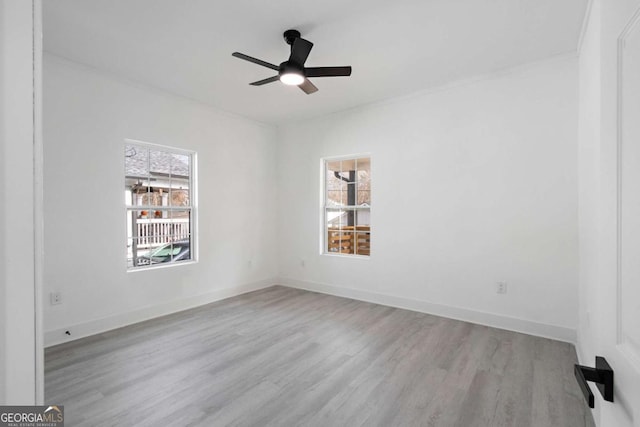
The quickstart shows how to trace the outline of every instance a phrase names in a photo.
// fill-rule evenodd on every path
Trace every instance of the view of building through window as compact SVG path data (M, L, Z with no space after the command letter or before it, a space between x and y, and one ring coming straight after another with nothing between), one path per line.
M371 187L371 164L369 156L353 158L325 159L324 166L324 229L325 253L347 254L369 256L370 252L371 233L370 225Z
M127 143L125 147L125 200L127 208L127 256L128 268L146 267L152 265L179 262L193 259L193 226L192 187L193 153L162 146Z

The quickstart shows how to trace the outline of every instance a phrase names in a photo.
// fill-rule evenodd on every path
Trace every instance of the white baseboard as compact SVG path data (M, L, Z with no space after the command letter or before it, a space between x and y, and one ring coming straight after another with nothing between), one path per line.
M278 283L283 286L301 289L368 302L420 312L439 316L498 328L561 341L576 344L576 330L559 326L540 323L528 320L440 304L390 295L320 283L299 280L281 277Z
M93 320L52 330L45 331L44 344L47 347L75 340L151 319L158 317L175 313L211 303L217 301L272 286L278 282L274 278L260 281L216 290L212 292L169 302L107 317ZM65 331L70 331L71 335L67 335Z
M286 278L270 279L218 290L208 293L145 308L51 330L45 331L44 344L48 347L86 337L158 317L205 305L217 301L279 284L285 286L343 297L445 317L562 341L576 344L576 331L569 328L535 322L527 320L407 298L344 287ZM578 350L578 357L582 360L582 354ZM70 331L72 335L67 335L65 331Z

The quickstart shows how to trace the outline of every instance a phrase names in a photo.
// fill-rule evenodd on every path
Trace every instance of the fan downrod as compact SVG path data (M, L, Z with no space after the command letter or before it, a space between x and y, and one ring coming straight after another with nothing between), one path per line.
M298 31L293 29L291 29L284 32L283 36L285 40L288 45L292 45L296 38L300 38L302 34Z

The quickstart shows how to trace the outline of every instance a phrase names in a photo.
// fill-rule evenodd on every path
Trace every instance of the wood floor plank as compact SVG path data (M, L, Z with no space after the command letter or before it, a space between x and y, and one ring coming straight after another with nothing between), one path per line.
M47 403L64 405L67 426L351 426L446 426L535 427L540 426L593 427L593 420L573 376L575 349L569 344L415 312L279 286L275 286L193 309L46 349L45 360L45 398Z

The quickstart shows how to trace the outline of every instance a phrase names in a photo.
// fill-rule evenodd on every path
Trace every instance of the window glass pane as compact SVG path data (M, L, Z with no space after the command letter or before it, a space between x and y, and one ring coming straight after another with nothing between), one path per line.
M147 220L149 219L151 214L149 210L137 210L139 211L134 211L137 215L138 222L141 222L141 220Z
M182 207L190 205L189 194L189 189L188 182L178 181L172 181L172 186L175 186L170 191L168 195L167 200L170 206Z
M371 189L370 166L370 158L361 158L357 160L357 188L358 192L357 199L357 205L363 206L361 205L370 206L371 204Z
M356 212L356 224L360 230L360 227L365 227L368 229L370 226L370 212L367 208L366 210L361 209Z
M148 206L162 206L162 195L161 190L156 187L147 187L148 192L138 194L138 199L142 201L137 205ZM153 218L153 211L150 211L149 217Z
M340 177L341 165L341 161L335 162L327 162L326 167L326 189L327 205L346 205L346 182L336 176L336 172Z
M180 178L185 179L188 183L188 178L190 174L190 157L187 155L176 154L172 154L171 168L170 173L173 180Z
M350 170L351 171L355 171L356 169L356 159L347 159L341 161L341 168L342 174L340 174L346 178L348 178Z
M327 227L344 230L354 230L357 225L368 225L368 215L364 213L360 220L367 222L367 224L358 224L357 220L359 213L357 210L351 209L333 209L329 208L326 212Z
M148 192L148 181L149 175L148 162L149 158L147 149L131 145L126 145L125 148L125 201L128 206L142 205L142 199L140 195Z
M345 215L343 219L344 221L343 228L354 229L354 228L356 224L356 212L353 210L347 210Z
M151 219L143 217L143 211L130 211L129 216L132 220L128 231L127 248L128 265L132 268L135 259L135 266L142 266L187 260L191 259L190 249L191 243L189 216L189 211L158 211L163 215L169 215L165 218L155 218Z
M351 206L355 206L356 202L356 183L354 182L352 183L348 183L346 189L347 205Z
M190 228L190 211L182 211L170 210L170 218L171 234L174 241L189 239L191 231Z
M186 155L172 154L171 163L171 179L170 183L168 202L172 206L189 206L190 204L189 196L190 172L190 158Z
M327 176L328 175L334 176L334 172L341 172L342 168L341 167L341 161L327 161L326 164L326 168L328 172Z
M353 253L353 232L344 230L339 225L334 227L327 227L327 252L332 253L347 253L345 254Z
M357 171L364 171L369 172L370 170L370 158L366 157L362 157L364 158L359 158L355 160L356 168Z
M127 252L127 267L129 268L134 266L134 240L131 232L130 227L128 227L129 229L127 233L127 242L126 246Z
M335 229L342 229L347 223L347 211L339 209L326 209L326 217L327 227Z
M132 247L132 253L131 266L135 265L136 266L143 266L150 265L150 260L148 256L147 256L150 251L149 249L139 244L138 239L133 239L134 244Z
M331 175L327 177L327 184L328 184L327 188L338 189L350 182L350 176L348 170L347 172L329 171Z
M141 206L145 205L149 198L148 194L149 190L145 180L145 182L138 182L134 184L131 188L131 200L130 204L133 206Z
M174 249L173 243L169 243L162 246L152 251L150 255L152 257L157 258L160 260L171 257L175 254ZM179 250L179 248L176 249Z
M366 187L359 183L358 185L357 204L359 206L371 206L371 196L370 189Z
M133 178L146 179L149 175L149 169L148 165L149 155L148 150L142 147L130 145L125 145L125 176Z
M185 242L170 242L159 246L139 255L137 264L138 266L151 265L175 262L190 259L190 245L188 240Z
M152 218L156 220L161 219L167 218L168 213L166 210L160 209L156 209L154 210L150 210L149 213L149 218Z
M173 249L170 263L171 262L175 262L186 261L191 259L191 243L190 238L188 235L186 238L174 241L173 244Z
M127 242L127 257L129 266L133 266L134 262L138 265L138 258L142 255L147 253L152 246L152 243L150 239L152 237L149 226L150 222L148 218L148 211L144 210L133 210L127 212L127 233L128 237Z
M366 232L357 232L354 237L354 253L360 255L370 255L370 233Z
M345 231L337 233L335 242L338 244L338 248L337 252L344 254L354 254L354 239L353 241L354 234L353 232Z
M138 221L137 227L139 232L138 237L140 246L149 249L154 249L171 241L172 237L172 230L166 220L152 218L139 220Z
M151 177L169 177L171 168L172 154L164 151L155 150L150 148L149 153L150 162L149 171Z
M347 192L338 190L338 191L333 190L329 190L327 193L327 206L342 206L346 205L347 201Z

